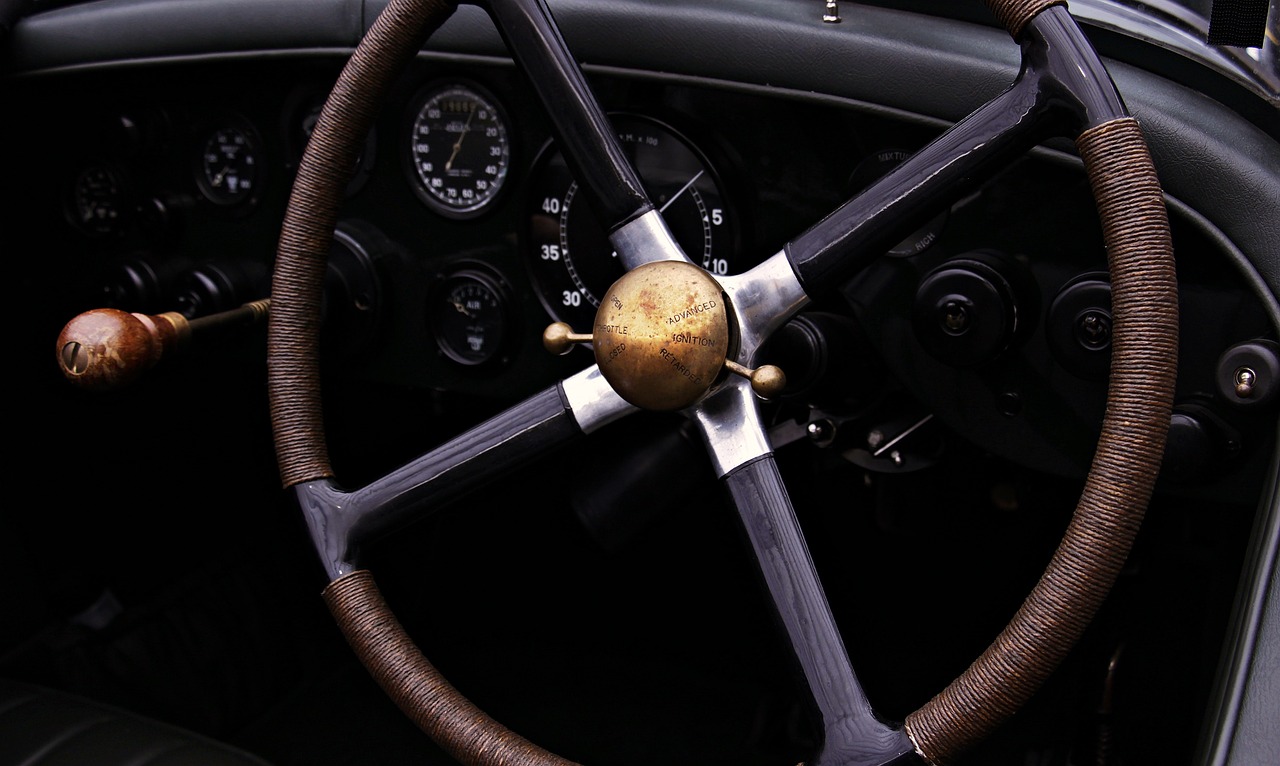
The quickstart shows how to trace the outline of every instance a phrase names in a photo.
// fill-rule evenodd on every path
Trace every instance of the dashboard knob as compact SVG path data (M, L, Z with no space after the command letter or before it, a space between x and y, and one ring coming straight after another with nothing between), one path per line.
M1280 388L1280 344L1266 340L1252 340L1234 345L1221 355L1218 361L1215 377L1220 397L1236 407L1258 408L1272 402Z
M917 338L926 351L944 363L957 367L972 367L991 361L1007 350L1026 331L1033 297L1025 267L1013 260L988 251L979 251L945 262L925 275L917 289L912 312L912 323Z
M177 312L149 315L105 308L82 313L67 324L57 339L57 361L65 377L83 388L101 390L119 388L131 383L157 363L167 350L184 346L190 337L189 321Z
M1213 479L1231 461L1236 459L1242 447L1242 437L1238 431L1203 403L1189 402L1174 406L1161 471L1162 478L1172 484L1191 485Z
M1104 272L1088 272L1069 281L1058 293L1050 304L1045 331L1047 341L1056 361L1077 377L1096 381L1105 380L1109 372L1112 322L1111 307L1111 287L1108 275Z

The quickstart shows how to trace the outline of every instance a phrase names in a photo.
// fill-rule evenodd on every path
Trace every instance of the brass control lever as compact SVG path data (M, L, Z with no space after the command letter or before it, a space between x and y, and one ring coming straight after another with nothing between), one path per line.
M660 261L642 265L622 277L609 289L597 312L592 334L575 333L566 323L553 323L543 333L544 346L554 354L566 354L575 343L591 343L600 372L621 397L640 408L655 410L678 410L697 402L725 369L750 380L754 393L766 399L779 395L786 386L786 377L780 368L768 364L752 370L727 358L730 338L726 301L717 282L697 266L677 261Z
M121 388L134 382L166 354L184 349L193 339L215 330L257 323L267 316L270 300L264 299L245 304L235 309L193 319L176 312L148 315L107 308L88 311L75 317L63 328L57 340L57 363L67 379L86 389L105 390Z

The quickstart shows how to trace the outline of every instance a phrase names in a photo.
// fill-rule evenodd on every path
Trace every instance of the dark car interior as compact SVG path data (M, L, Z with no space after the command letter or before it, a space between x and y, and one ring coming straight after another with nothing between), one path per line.
M0 763L104 764L138 723L105 723L101 741L75 738L115 713L222 751L154 763L445 764L464 760L423 733L360 663L320 594L331 579L274 441L267 318L281 305L277 259L309 139L331 115L326 99L387 3L376 0L96 0L7 4L0 70L7 185L0 226L11 275L10 499L0 513L0 550L10 562L0 607ZM759 417L845 650L877 718L895 727L961 675L1011 620L1070 526L1109 408L1113 321L1108 249L1089 177L1071 140L1050 135L909 222L762 342L757 358L785 372L785 386L759 398ZM1209 44L1210 21L1227 3L1073 0L1068 7L1142 131L1163 192L1177 275L1176 371L1164 458L1136 538L1098 612L1027 703L953 762L1008 765L1275 764L1280 757L1280 601L1277 412L1280 396L1280 87L1274 5L1258 45ZM731 496L685 412L654 407L516 460L478 458L458 486L357 551L409 636L453 687L510 730L571 762L611 764L811 764L826 739ZM548 351L549 324L590 333L624 262L559 136L558 120L484 3L460 5L389 80L342 187L320 293L319 364L328 454L341 487L365 487L426 453L465 443L478 426L597 364L589 343ZM551 15L645 190L690 261L716 278L752 271L1006 90L1023 69L1020 45L981 2L546 0ZM195 328L190 337L112 380L73 380L60 334L74 318L101 308L150 317L176 311ZM27 700L34 691L83 708L50 740Z

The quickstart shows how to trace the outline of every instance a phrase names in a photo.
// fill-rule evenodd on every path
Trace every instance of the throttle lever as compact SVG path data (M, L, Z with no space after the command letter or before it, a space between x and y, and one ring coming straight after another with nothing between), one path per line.
M185 349L193 339L218 330L258 323L268 314L270 299L261 299L230 310L192 319L174 311L152 315L128 312L110 308L95 309L78 315L65 325L57 340L57 362L65 377L82 388L97 390L113 390L129 385L154 366L165 354Z

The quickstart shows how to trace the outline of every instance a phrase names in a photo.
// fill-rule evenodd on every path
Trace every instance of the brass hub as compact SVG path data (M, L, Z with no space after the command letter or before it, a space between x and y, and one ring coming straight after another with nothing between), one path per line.
M687 262L657 261L633 269L611 286L601 303L592 332L595 357L601 373L619 395L636 406L651 410L678 410L693 404L706 392L724 368L729 342L728 304L719 284L703 270Z

